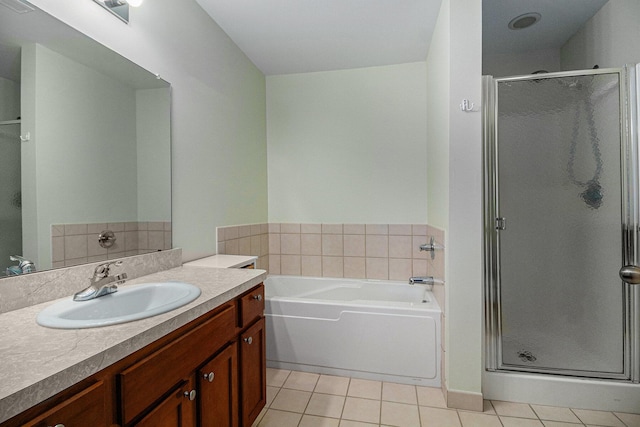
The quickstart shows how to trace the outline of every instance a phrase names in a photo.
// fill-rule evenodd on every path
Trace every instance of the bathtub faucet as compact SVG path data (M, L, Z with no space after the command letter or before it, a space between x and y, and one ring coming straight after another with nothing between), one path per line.
M416 284L433 285L435 281L433 276L420 276L418 277L411 277L409 280L409 284L412 285Z

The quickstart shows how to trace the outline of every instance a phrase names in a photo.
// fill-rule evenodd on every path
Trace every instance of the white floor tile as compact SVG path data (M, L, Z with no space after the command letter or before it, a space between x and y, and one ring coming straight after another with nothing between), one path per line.
M383 401L381 404L381 413L380 422L382 424L400 427L413 427L420 426L420 419L417 405Z
M275 410L273 409L269 409L260 422L258 427L297 427L303 415L294 413Z
M348 420L359 421L378 424L380 420L380 407L381 403L380 400L375 400L351 397L347 397L344 408L342 418Z
M332 394L337 395L346 396L349 385L350 379L351 378L338 376L321 375L316 385L315 392L327 394Z
M319 416L337 418L341 417L345 401L345 397L343 396L313 393L310 400L305 413Z
M624 427L624 424L611 412L576 409L571 410L576 414L579 419L585 424L591 424L600 426L615 427Z
M417 396L416 387L412 385L398 384L394 383L384 382L382 386L382 400L386 401L411 404L417 405Z
M475 412L459 411L459 416L463 427L503 427L498 417L491 415L483 414Z
M277 387L281 387L284 383L291 371L287 370L283 370L270 368L267 368L267 385Z
M370 399L376 399L380 400L381 396L382 382L378 381L367 380L359 379L351 379L348 391L348 396L355 397L365 398Z
M340 421L339 419L322 417L311 415L303 415L302 419L298 427L338 427Z
M531 405L532 408L537 415L541 420L545 420L562 422L571 423L582 423L577 417L570 409L566 408L556 407L552 406L536 405Z
M615 415L619 418L629 427L640 427L640 414L618 413L616 411ZM640 407L639 410L640 412Z
M460 419L456 410L440 408L426 407L421 406L419 409L421 422L421 427L461 427Z
M270 407L272 409L294 412L300 413L304 413L312 393L298 390L286 389L282 388L273 401Z
M528 404L510 402L500 401L491 401L497 415L502 416L525 418L537 419L537 416Z
M536 419L517 418L513 417L507 417L501 416L500 419L504 427L544 427L541 421Z
M304 372L293 371L288 377L283 386L284 388L291 389L306 391L310 392L314 390L316 384L320 376L319 374L316 374Z

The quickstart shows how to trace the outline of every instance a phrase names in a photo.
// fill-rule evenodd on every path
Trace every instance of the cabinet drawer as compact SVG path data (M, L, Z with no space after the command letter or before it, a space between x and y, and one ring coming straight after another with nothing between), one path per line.
M67 399L45 413L29 422L23 424L23 427L44 427L58 425L62 424L66 427L84 427L89 426L102 427L106 427L105 410L105 389L103 381L99 381Z
M176 385L176 380L187 376L219 349L233 338L236 317L234 305L230 305L221 312L188 332L184 335L126 369L117 376L121 402L121 416L123 424L127 424Z
M264 312L264 285L261 284L240 298L239 304L241 328L248 326L251 322L261 317Z

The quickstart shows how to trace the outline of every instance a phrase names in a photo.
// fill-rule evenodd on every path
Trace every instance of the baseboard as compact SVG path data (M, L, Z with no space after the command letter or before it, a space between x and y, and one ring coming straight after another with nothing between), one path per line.
M478 393L455 390L447 390L446 385L442 387L448 408L467 410L472 411L483 412L483 407L484 405L482 393Z

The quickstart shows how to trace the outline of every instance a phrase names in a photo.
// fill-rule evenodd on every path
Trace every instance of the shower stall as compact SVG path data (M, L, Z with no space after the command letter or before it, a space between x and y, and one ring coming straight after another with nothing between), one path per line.
M595 379L601 382L617 381L632 385L640 381L640 287L621 280L619 273L623 266L638 265L639 208L637 79L638 69L634 68L590 70L501 78L483 77L485 159L484 235L485 269L485 363L487 371L494 373L554 376L554 380L573 379Z

